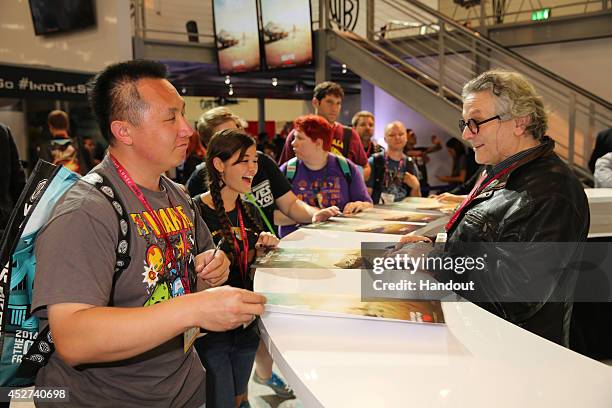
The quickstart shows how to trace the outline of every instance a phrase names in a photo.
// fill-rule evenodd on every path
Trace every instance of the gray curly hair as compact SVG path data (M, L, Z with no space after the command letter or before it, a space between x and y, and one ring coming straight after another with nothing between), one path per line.
M548 126L548 115L541 98L536 92L535 88L522 75L515 72L503 70L491 70L481 74L464 85L462 92L462 99L473 93L489 90L494 97L496 113L504 120L520 117L529 116L529 121L525 130L537 140L545 136Z

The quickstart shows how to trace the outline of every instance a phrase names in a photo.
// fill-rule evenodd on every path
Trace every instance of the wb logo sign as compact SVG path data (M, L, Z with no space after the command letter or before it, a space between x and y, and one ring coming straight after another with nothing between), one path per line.
M353 31L357 23L359 12L359 0L332 0L328 3L331 17L331 22L335 24L339 29L346 31Z

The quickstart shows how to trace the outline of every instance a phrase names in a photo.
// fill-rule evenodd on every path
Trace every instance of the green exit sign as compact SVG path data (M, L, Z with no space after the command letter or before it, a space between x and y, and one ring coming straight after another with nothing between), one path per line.
M545 8L543 9L537 10L532 12L532 16L531 20L534 21L546 20L550 18L550 13L551 9L549 8Z

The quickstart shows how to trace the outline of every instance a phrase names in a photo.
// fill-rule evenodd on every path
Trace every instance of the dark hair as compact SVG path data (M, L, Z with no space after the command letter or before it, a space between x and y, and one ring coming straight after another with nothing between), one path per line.
M455 151L456 153L456 157L458 158L466 154L465 147L463 143L455 137L451 137L448 141L447 140L446 147L451 149Z
M256 145L255 139L240 130L234 129L225 129L214 134L207 145L206 161L207 175L209 183L209 189L213 202L214 207L221 226L222 235L230 249L233 248L232 244L234 237L232 230L232 226L225 210L223 200L221 196L221 191L224 186L221 176L213 164L213 160L217 157L224 162L231 158L238 151L240 152L237 160L234 164L240 162L243 158L248 148ZM256 215L252 207L248 205L243 205L245 212L259 232L264 230ZM234 259L232 251L228 251L227 256L233 263Z
M89 101L92 109L98 121L102 135L109 144L113 144L114 138L110 129L110 123L115 120L125 120L135 125L140 123L142 111L147 108L147 104L141 99L136 85L139 80L147 78L160 79L167 79L167 69L165 65L158 62L146 60L131 60L110 65L96 75L89 85Z
M316 85L313 92L313 97L320 101L328 95L332 95L340 98L344 98L344 93L343 88L338 84L330 81L326 81Z
M320 139L323 141L323 149L329 152L331 149L333 134L333 129L329 122L319 115L305 115L297 118L294 123L294 128L303 133L313 141Z
M66 112L59 110L53 110L48 114L47 121L49 125L56 129L61 130L68 130L69 126L69 122L68 115Z

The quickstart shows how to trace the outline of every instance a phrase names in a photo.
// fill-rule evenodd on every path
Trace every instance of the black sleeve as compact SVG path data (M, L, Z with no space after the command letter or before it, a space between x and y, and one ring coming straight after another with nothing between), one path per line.
M11 170L10 171L10 184L9 188L13 205L16 204L25 185L25 173L20 162L16 145L8 127L4 127L8 137L8 145L9 149Z
M258 163L261 170L265 172L269 180L274 198L277 199L281 197L291 190L291 185L274 161L264 154L258 151L259 162Z
M202 163L197 166L187 181L186 186L190 196L194 197L208 191L208 179L205 165Z

